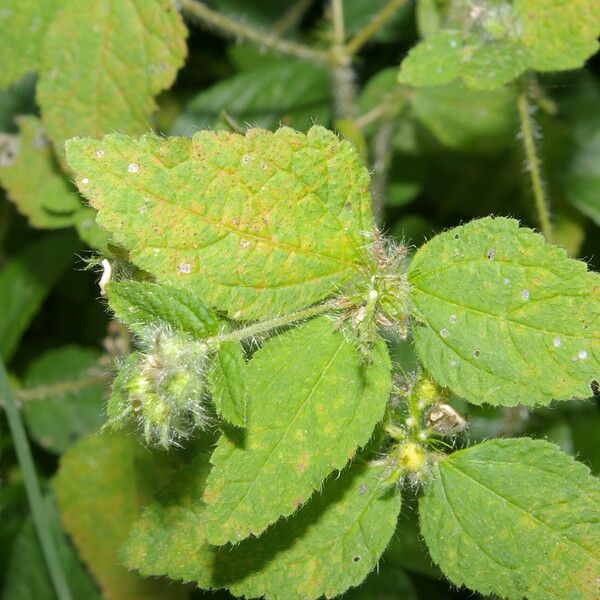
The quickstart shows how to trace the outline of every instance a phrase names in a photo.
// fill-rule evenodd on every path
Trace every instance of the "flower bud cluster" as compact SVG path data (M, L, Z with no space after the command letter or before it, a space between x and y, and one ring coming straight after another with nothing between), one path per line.
M189 339L185 336L161 325L147 330L142 337L141 343L143 351L133 353L121 368L113 386L113 393L109 402L109 425L117 429L129 423L141 430L147 443L166 447L178 445L196 430L206 428L209 420L206 394L205 373L208 360L208 350L205 345Z

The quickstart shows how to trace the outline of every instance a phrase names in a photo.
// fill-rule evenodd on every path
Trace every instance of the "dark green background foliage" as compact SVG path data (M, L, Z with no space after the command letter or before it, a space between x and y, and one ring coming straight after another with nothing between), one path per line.
M528 228L541 228L548 239L597 271L600 265L600 62L595 40L600 32L600 9L594 0L553 1L441 0L343 0L345 39L353 40L381 9L394 8L368 40L350 52L353 84L345 90L348 68L327 62L337 49L330 3L317 0L214 0L206 4L242 26L233 36L186 0L181 15L171 0L4 0L0 9L0 349L29 436L51 530L73 597L78 599L231 598L228 591L205 592L177 582L142 578L123 564L150 576L158 572L243 594L300 597L284 591L289 569L310 598L318 589L332 596L361 581L368 568L338 582L335 563L314 566L306 548L291 551L262 575L251 574L273 558L261 555L260 538L228 552L214 551L216 575L206 581L207 542L194 537L194 518L206 519L207 541L228 542L240 526L222 516L209 497L220 486L203 452L216 445L216 427L169 452L144 447L132 430L109 441L93 436L104 424L115 365L124 365L114 390L126 395L128 375L143 357L125 358L134 343L129 329L142 337L169 308L180 336L205 337L227 326L210 309L195 305L194 294L162 286L155 294L137 282L107 287L116 322L98 288L102 256L109 256L116 278L144 281L153 268L129 258L126 239L111 240L95 222L95 212L78 193L80 157L65 156L64 141L75 136L101 138L105 134L191 136L204 129L243 132L252 126L274 131L284 124L305 134L316 123L351 141L370 171L375 216L382 232L412 252L442 231L491 215L512 217ZM359 443L364 446L385 406L369 407L361 419L371 429L354 433L342 425L331 404L326 418L337 424L338 456L317 458L321 479L299 484L293 508L263 489L257 494L259 510L247 532L264 533L272 552L292 536L302 537L319 514L333 534L346 525L341 508L357 505L365 516L399 523L376 571L343 597L354 599L436 599L486 597L466 588L518 598L525 588L513 582L500 589L486 579L504 578L503 566L484 560L490 536L476 529L457 559L436 537L464 535L471 524L417 520L417 488L384 498L373 504L361 494L372 477L357 460L321 497L311 499L295 518L270 525L303 504L333 468L342 468ZM559 373L521 342L520 388L475 376L456 383L436 362L436 345L421 332L417 344L430 343L431 358L421 360L437 382L452 388L451 404L468 420L469 430L451 441L457 449L493 438L525 436L554 443L600 476L600 397L595 380L588 400L549 403L564 391L582 396ZM254 390L227 386L227 375L247 369L238 344L224 345L206 380L219 400L209 418L248 427L249 440L263 440L261 427L251 429L270 381L261 380L260 361L286 369L295 359L327 363L329 346L340 353L338 378L349 388L360 384L347 370L362 367L353 347L322 318L293 330L308 351L300 359L283 334L259 350L247 376ZM55 598L36 536L4 411L0 408L0 600ZM533 501L545 484L544 474L527 470L531 456L566 471L583 492L594 487L585 470L544 442L527 440L508 448L507 454L530 484ZM421 508L439 516L452 501L440 482L460 478L469 465L469 451L482 462L503 446L503 441L490 441L444 460ZM575 551L560 569L524 564L522 576L544 597L592 599L594 591L561 589L546 584L553 572L584 567ZM240 430L228 424L211 460L214 467L233 462L242 473L252 467L233 443ZM389 343L393 363L405 373L419 369L412 341ZM541 244L499 218L486 231L506 229L522 237L501 250L508 253ZM421 289L442 284L413 274L415 311L433 311ZM257 318L290 299L277 296L274 300L253 299L242 318ZM222 301L222 292L203 288L203 297L235 320L237 297ZM304 564L316 569L333 568L322 590L301 570ZM350 179L332 179L330 196L367 176L353 165ZM570 271L564 252L547 253L544 268ZM448 244L431 256L440 236L418 260L423 264L447 260ZM114 234L115 218L90 194L106 229ZM548 538L533 529L526 541L543 552ZM551 225L540 223L540 193L550 205ZM386 536L364 542L366 551L380 552L387 542ZM482 506L495 502L475 485L469 494ZM273 36L299 45L290 51L271 48ZM368 212L368 202L346 218L352 227ZM318 291L296 299L299 309L324 296ZM588 518L593 509L581 501L571 519ZM235 257L212 257L222 268L236 269ZM580 309L592 312L599 295L590 293ZM121 397L112 396L107 415L113 420ZM324 551L319 536L308 538L316 555ZM348 250L352 233L340 237L339 254ZM522 523L508 511L504 516L515 532ZM495 336L498 352L516 342ZM333 237L317 241L326 250L339 242ZM374 393L389 389L372 374ZM480 518L485 527L497 519L491 511ZM94 497L77 498L79 489L94 489ZM193 574L179 563L192 560L197 567ZM522 394L518 408L505 398ZM536 187L535 172L540 167L543 183ZM526 142L535 143L539 166ZM159 535L147 523L160 522ZM469 573L461 558L480 574ZM131 238L138 228L133 216Z

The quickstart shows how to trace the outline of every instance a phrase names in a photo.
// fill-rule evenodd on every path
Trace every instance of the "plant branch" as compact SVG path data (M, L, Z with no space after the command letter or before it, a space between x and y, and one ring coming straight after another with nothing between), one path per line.
M287 40L259 30L220 13L214 10L198 0L180 0L181 9L190 16L205 24L214 28L223 35L250 41L267 48L286 54L292 55L298 58L329 64L330 60L328 53L311 47L307 45Z
M109 382L112 374L108 373L95 373L83 378L70 381L59 382L27 388L21 388L14 391L15 395L18 402L23 402L43 400L51 396L58 397L77 392Z
M297 2L289 8L275 24L274 29L277 35L282 35L300 22L306 12L310 7L314 0L297 0Z
M366 43L387 23L394 14L407 0L390 0L350 41L346 44L344 50L347 55L352 56L356 54L362 47Z
M528 94L524 86L518 97L518 111L520 122L521 135L523 142L526 164L527 169L529 173L535 204L541 231L547 241L552 241L552 224L548 198L545 189L541 169L541 161L539 157L535 139L536 135L535 130L535 122L532 116L532 109L528 99Z
M72 598L66 578L62 568L55 544L55 540L48 519L39 485L31 452L21 417L9 383L4 364L0 360L0 397L3 402L15 450L22 475L33 520L46 564L58 600L72 600Z

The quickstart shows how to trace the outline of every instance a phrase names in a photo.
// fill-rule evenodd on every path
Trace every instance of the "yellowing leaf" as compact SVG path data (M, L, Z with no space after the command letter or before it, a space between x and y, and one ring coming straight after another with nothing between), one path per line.
M600 502L600 481L590 475L587 468L545 441L522 438L489 441L452 454L439 462L419 506L421 530L434 560L456 586L464 585L485 595L492 594L513 600L594 600L600 596L600 522L597 515Z
M5 87L19 79L27 73L38 69L40 60L40 48L44 35L60 4L61 0L4 0L0 9L0 88Z
M18 211L27 217L32 226L43 228L59 228L72 225L75 220L75 212L83 208L74 188L60 169L56 161L53 149L46 137L42 123L37 117L30 115L16 118L21 134L7 138L7 149L4 153L4 160L0 160L0 184L7 190L9 198L16 206Z
M42 48L42 65L38 87L38 98L45 126L52 140L58 142L75 135L87 135L98 137L113 131L140 133L148 130L150 117L156 106L154 98L159 92L170 86L186 55L185 28L173 2L168 0L68 0L64 5L48 29Z
M67 144L68 162L75 172L80 189L98 211L98 222L129 250L132 262L156 276L159 282L190 286L206 301L236 318L258 318L302 308L332 293L350 277L368 269L370 258L366 249L372 230L368 173L350 144L321 127L314 127L305 135L283 127L274 134L253 128L245 136L224 133L200 132L190 139L145 136L138 140L113 134L100 141L74 139Z
M487 218L474 221L438 235L421 247L412 260L409 272L415 316L419 324L414 327L414 337L419 358L438 383L477 405L484 402L497 405L546 404L555 399L586 398L592 394L590 384L600 375L600 275L588 271L585 263L568 258L564 250L546 243L542 236L529 229L519 227L517 221L503 218Z
M53 483L63 524L100 587L106 600L177 600L184 597L183 591L158 580L143 580L119 564L117 550L128 534L130 527L138 518L142 507L161 486L168 476L168 461L164 454L153 453L138 444L133 438L121 435L102 435L85 437L62 456L59 471Z
M390 389L390 360L384 342L380 339L373 349L373 363L364 364L362 357L350 339L341 332L334 330L334 322L324 317L310 321L271 339L254 355L246 370L248 397L246 430L241 441L222 436L211 458L213 467L203 496L208 505L205 515L206 534L211 543L237 542L252 534L258 535L281 516L288 516L304 503L334 469L342 469L358 448L367 443L377 422L382 418Z

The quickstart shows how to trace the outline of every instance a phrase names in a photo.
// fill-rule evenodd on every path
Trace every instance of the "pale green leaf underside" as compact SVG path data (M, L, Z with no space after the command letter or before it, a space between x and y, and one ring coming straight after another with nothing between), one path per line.
M469 10L457 11L461 16L450 21L447 29L435 32L413 48L400 67L399 82L416 86L440 85L461 77L469 87L487 89L499 87L515 78L528 69L543 71L555 71L578 68L598 49L597 37L600 33L600 6L596 0L516 0L512 2L496 2L471 6Z
M209 383L213 401L218 413L227 421L237 426L244 427L246 423L246 403L247 399L246 382L246 363L243 351L238 342L224 341L221 345L213 360L209 374Z
M156 106L154 96L171 85L186 55L186 30L172 0L71 0L64 4L49 28L42 46L42 65L38 90L38 99L48 134L55 142L77 135L87 135L98 137L113 131L140 133L148 130L150 117Z
M159 281L194 286L203 299L237 318L258 318L300 308L328 295L369 261L365 248L371 238L369 175L352 146L321 127L314 127L305 135L283 127L275 133L253 129L245 135L200 131L192 140L180 138L165 139L150 135L137 140L116 134L99 141L75 139L67 143L68 164L76 171L79 188L99 212L97 221L130 251L132 262L156 276Z
M131 436L103 434L82 439L62 456L59 471L54 481L54 487L63 525L101 589L103 597L109 600L177 600L183 597L182 591L160 581L144 580L119 564L117 550L126 538L132 524L137 520L142 506L148 503L155 492L166 483L168 472L168 458L163 454L151 452L137 443Z
M548 442L522 438L490 441L453 454L441 461L434 470L433 479L420 501L421 529L434 560L455 585L464 585L473 590L515 600L592 600L600 597L600 521L597 513L600 502L600 482L589 474L589 470Z
M28 367L23 384L23 415L29 431L38 444L51 452L61 453L71 446L75 440L83 435L98 430L104 419L105 366L101 367L99 363L100 353L96 350L73 346L66 346L46 352Z
M136 333L142 333L150 326L154 326L161 321L168 324L174 329L188 333L197 338L205 338L217 333L219 326L219 321L211 309L207 307L193 290L145 282L127 281L111 283L106 286L106 291L109 305L117 318L128 326Z
M0 88L5 87L19 79L27 73L38 69L40 60L40 48L44 35L60 4L60 0L10 0L2 3L0 10L0 63Z
M412 261L409 273L414 314L419 323L413 329L418 354L424 366L440 384L477 405L484 402L497 405L546 404L555 399L585 398L591 395L590 383L600 376L600 276L587 271L585 263L568 258L564 250L545 243L541 236L529 229L519 228L517 221L503 218L488 218L474 221L436 236L418 251Z
M60 228L72 225L75 220L75 213L83 208L75 189L61 171L56 161L52 147L47 140L42 124L38 117L31 115L16 117L20 131L19 136L12 137L11 141L13 158L0 164L0 183L6 190L11 201L15 204L18 211L25 216L33 227L46 228Z
M196 500L205 472L199 464L188 470L190 480L179 494L178 503L171 501L155 502L146 509L142 518L134 526L125 550L126 564L147 576L165 574L172 578L195 581L202 588L228 587L235 595L251 598L263 596L271 600L312 600L320 597L333 598L352 586L358 585L375 566L394 531L401 504L401 495L387 492L380 484L383 469L356 463L340 476L328 482L322 495L316 496L292 517L275 525L260 538L244 541L232 548L215 549L206 543L203 531L205 507Z
M248 396L247 421L243 442L222 436L211 458L213 466L203 497L208 504L206 514L206 534L212 543L238 542L252 534L258 535L281 516L288 516L307 500L332 470L342 468L360 447L368 441L375 425L383 416L390 387L390 360L384 343L380 339L373 348L373 362L365 365L359 352L345 334L335 330L333 321L323 317L308 322L269 340L252 358L246 370Z

